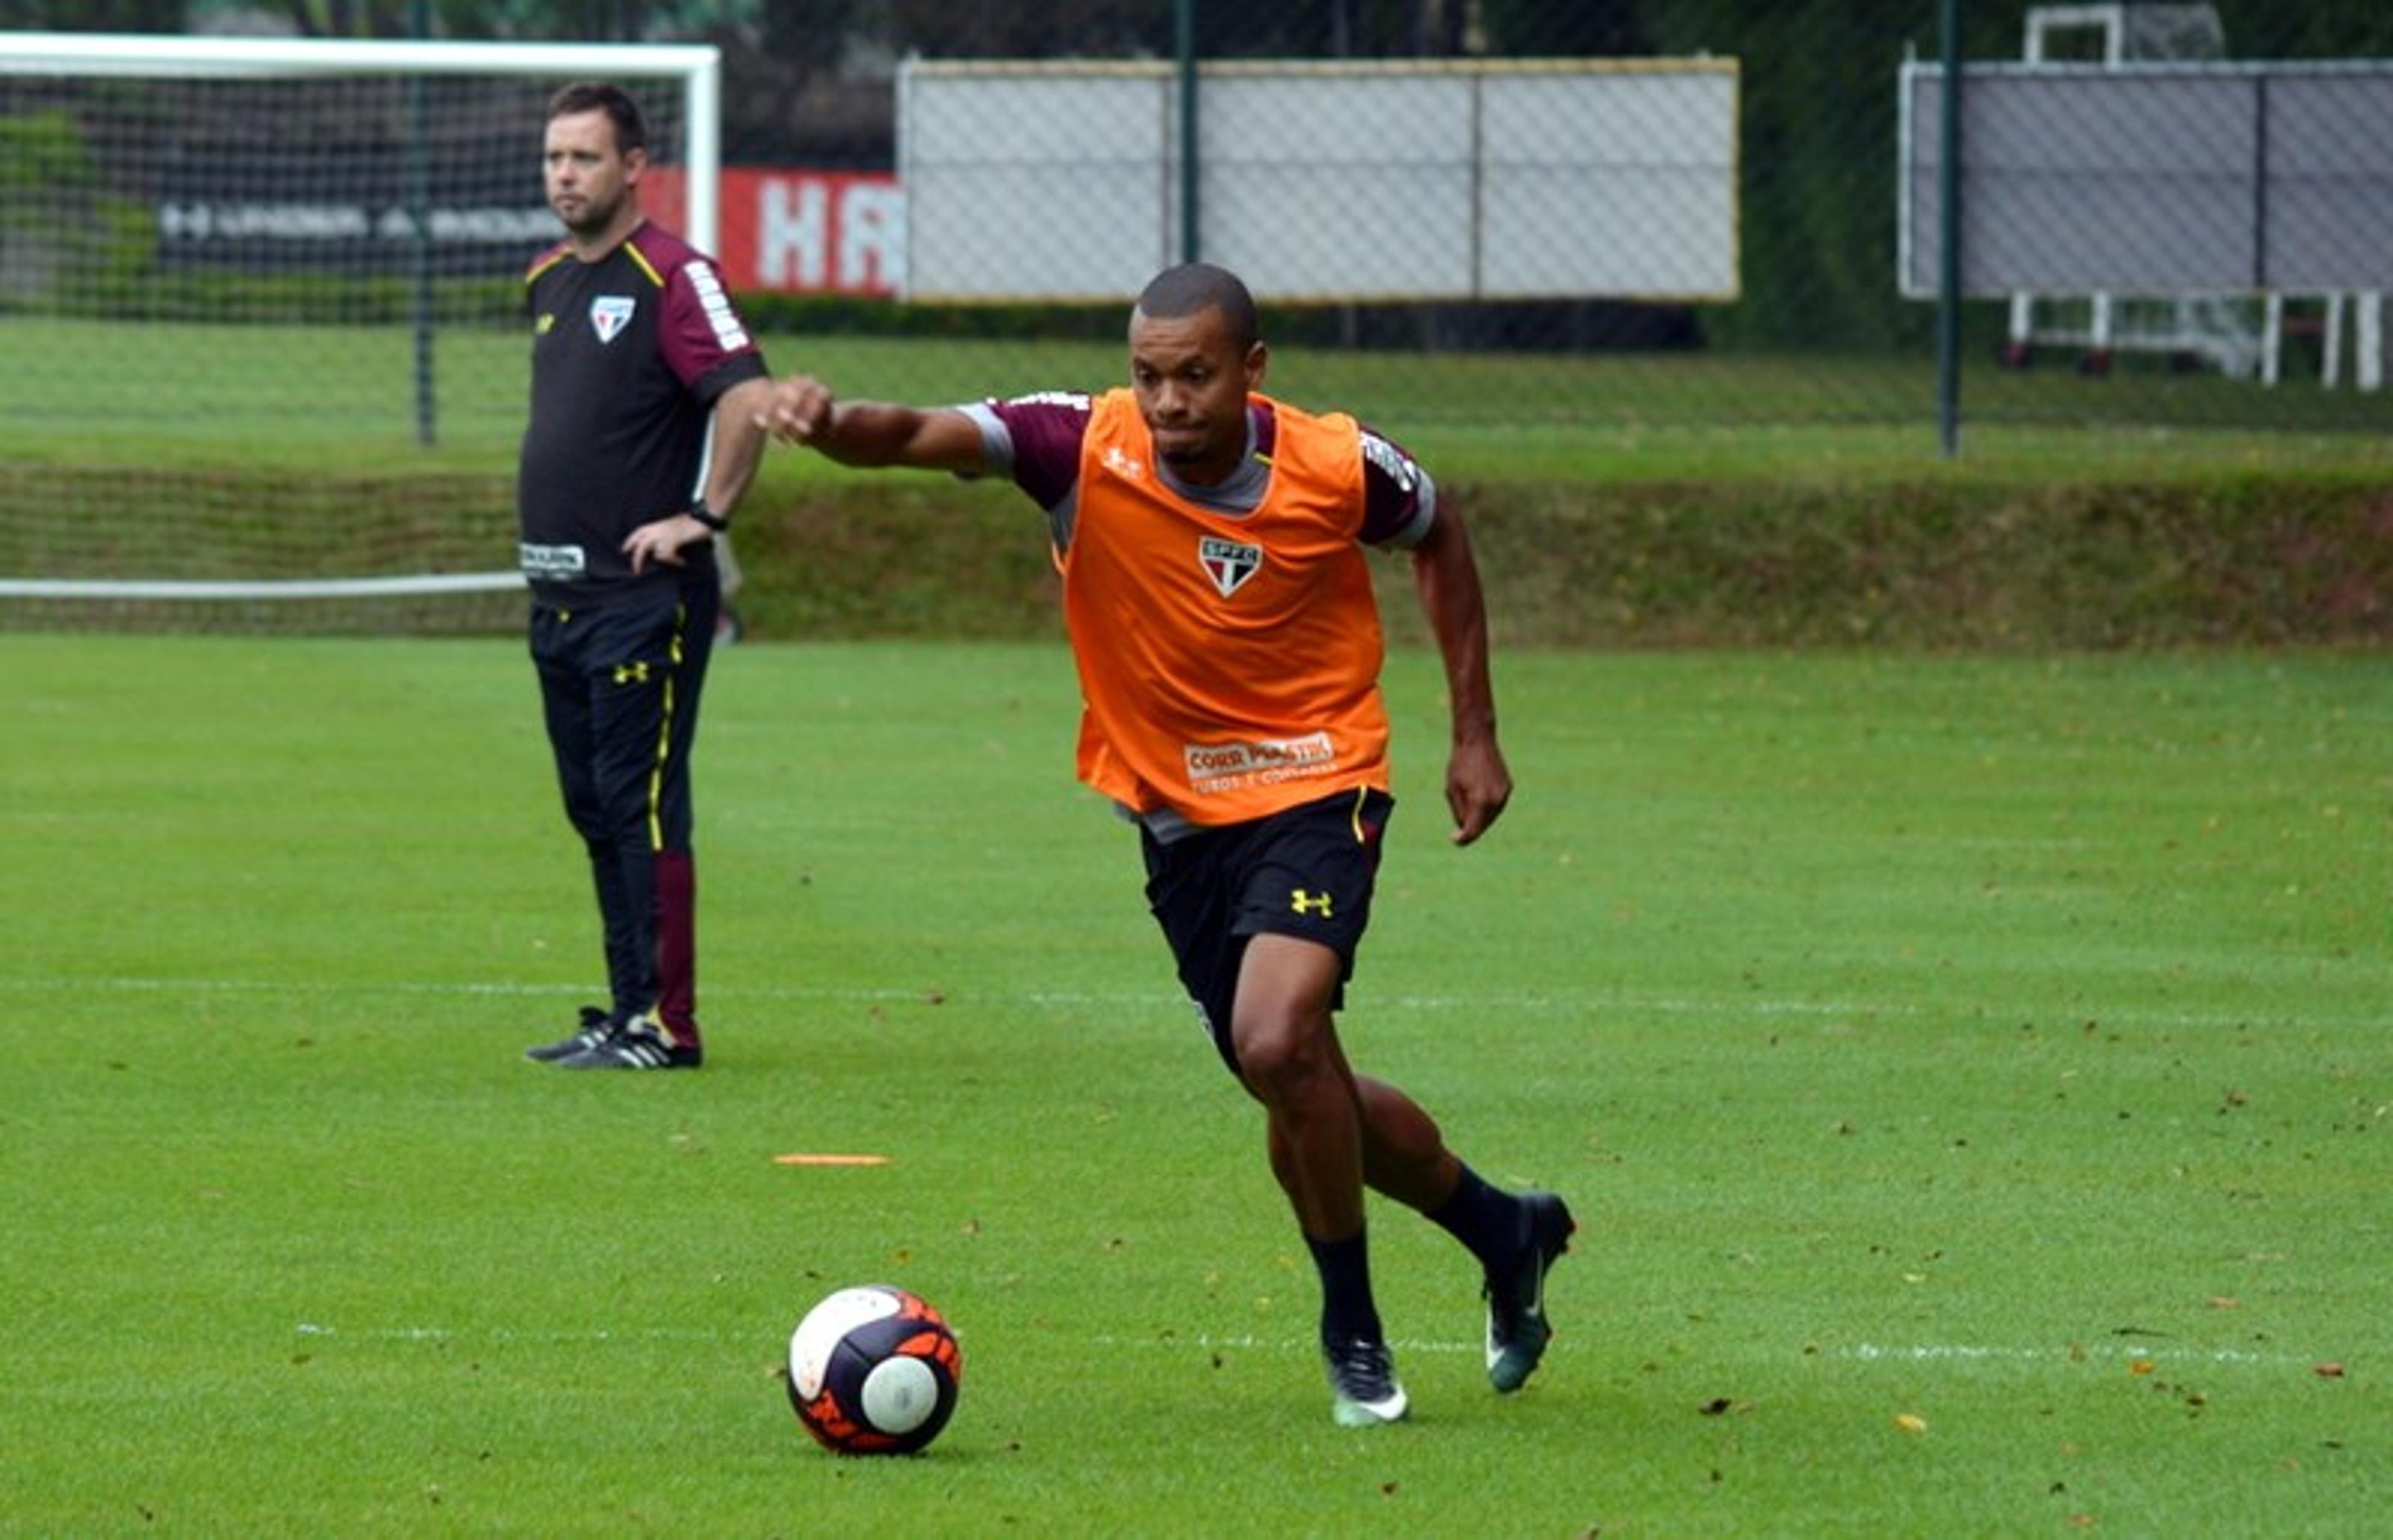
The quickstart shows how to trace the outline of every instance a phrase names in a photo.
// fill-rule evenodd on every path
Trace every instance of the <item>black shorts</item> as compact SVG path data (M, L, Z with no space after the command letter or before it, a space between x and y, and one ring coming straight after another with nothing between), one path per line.
M1393 809L1392 795L1362 787L1244 824L1202 829L1168 842L1143 829L1148 902L1175 956L1179 978L1196 1003L1220 1055L1234 1074L1239 1071L1231 1037L1232 1014L1247 941L1258 933L1289 934L1327 946L1341 959L1340 987L1332 1008L1343 1004L1343 981L1352 978L1357 948L1368 921L1384 828Z
M530 617L530 646L541 686L545 722L569 819L586 840L686 852L691 842L690 757L720 599L711 569L673 584L656 584L600 605L570 607L535 600Z

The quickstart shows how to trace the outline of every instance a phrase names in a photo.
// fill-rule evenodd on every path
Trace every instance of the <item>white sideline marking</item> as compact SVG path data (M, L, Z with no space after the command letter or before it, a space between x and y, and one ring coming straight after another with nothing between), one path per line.
M520 1331L508 1328L464 1330L425 1325L351 1328L304 1321L294 1327L294 1336L377 1341L445 1342L466 1340L498 1342L575 1342L680 1339L736 1340L747 1335L734 1330L683 1327L596 1328L582 1331ZM1197 1351L1219 1350L1317 1352L1317 1342L1310 1338L1268 1338L1249 1334L1217 1335L1200 1333L1183 1338L1094 1336L1083 1339L1101 1348ZM1398 1351L1434 1353L1479 1353L1483 1349L1478 1342L1395 1338L1388 1344Z
M582 998L594 992L589 985L538 985L500 982L272 983L264 981L117 978L97 979L0 979L0 989L30 991L100 989L137 993L307 994L448 996L468 998ZM1609 1010L1669 1013L1850 1015L1914 1013L1918 1008L1908 1004L1752 1000L1720 1001L1586 994L1511 995L1484 994L1389 996L1368 1002L1364 1010ZM1183 996L1168 990L1040 990L996 992L939 988L948 1000L984 999L1071 1006L1184 1005ZM858 988L792 985L709 985L705 993L712 998L825 1000L872 1002L921 1000L935 985L915 987Z
M2161 1361L2191 1359L2215 1364L2249 1364L2304 1362L2298 1355L2257 1353L2237 1349L2189 1350L2146 1340L2057 1348L1928 1343L1908 1345L1857 1343L1838 1355L1864 1364L1895 1362L1973 1364L1990 1362L2034 1363L2104 1358ZM1097 1346L1118 1349L1204 1350L1218 1349L1308 1352L1317 1350L1313 1338L1301 1337L1273 1338L1248 1334L1216 1335L1201 1333L1183 1338L1094 1336L1089 1339ZM1480 1341L1391 1338L1389 1345L1399 1351L1478 1354L1484 1351Z
M356 1340L428 1342L476 1341L497 1342L588 1342L610 1340L731 1340L744 1334L726 1330L686 1327L595 1328L591 1330L527 1332L505 1328L462 1330L433 1326L346 1328L305 1321L294 1327L294 1335L305 1338L339 1338Z
M2241 1366L2307 1363L2300 1354L2256 1352L2233 1348L2190 1349L2141 1340L2063 1347L1950 1343L1888 1344L1862 1342L1842 1350L1837 1356L1866 1365L1892 1363L1949 1364L2015 1364L2030 1365L2098 1360L2174 1362ZM738 1340L747 1335L737 1330L687 1327L598 1328L583 1331L462 1330L427 1325L351 1328L303 1321L294 1330L302 1338L344 1338L351 1340L446 1343L455 1341L556 1343L619 1340ZM1094 1335L1084 1340L1102 1349L1167 1351L1256 1351L1306 1355L1317 1352L1317 1342L1305 1336L1274 1338L1247 1333L1197 1333L1183 1337ZM1479 1341L1393 1338L1388 1346L1405 1354L1480 1354L1484 1347Z
M1890 1361L1922 1363L1951 1362L1999 1362L2037 1363L2102 1358L2154 1361L2189 1359L2214 1364L2253 1364L2295 1361L2295 1355L2257 1353L2239 1349L2184 1349L2145 1339L2132 1341L2094 1343L2060 1348L1928 1343L1904 1346L1860 1343L1846 1351L1844 1355L1866 1364Z
M1254 1351L1315 1354L1320 1351L1317 1337L1304 1336L1273 1338L1249 1334L1218 1335L1199 1333L1184 1337L1117 1337L1099 1333L1088 1339L1094 1345L1109 1349L1147 1349L1164 1351ZM1484 1351L1482 1343L1438 1339L1390 1338L1386 1345L1395 1351L1408 1353L1479 1353Z
M1730 994L1718 997L1649 996L1592 990L1563 993L1361 996L1348 1014L1362 1019L1387 1011L1560 1012L1622 1015L1696 1015L1717 1020L1782 1017L1847 1020L1915 1017L1929 1013L1929 1006L1906 1000L1869 1001L1756 998ZM324 983L215 979L43 977L0 977L0 992L53 994L101 990L128 993L393 996L466 998L587 998L595 990L584 984L537 985L503 981ZM1036 990L1002 992L928 984L909 987L867 988L790 985L709 985L705 994L713 999L827 1001L870 1003L920 1001L935 991L950 1003L1011 1002L1048 1006L1185 1008L1184 997L1170 990ZM2229 1027L2264 1024L2334 1026L2373 1024L2375 1018L2352 1013L2283 1012L2262 1010L2196 1012L2109 1010L2079 1001L2015 1007L1991 1022L2022 1021L2052 1025L2100 1024L2170 1027ZM1983 1004L1961 999L1949 1008L1953 1014L1984 1013Z

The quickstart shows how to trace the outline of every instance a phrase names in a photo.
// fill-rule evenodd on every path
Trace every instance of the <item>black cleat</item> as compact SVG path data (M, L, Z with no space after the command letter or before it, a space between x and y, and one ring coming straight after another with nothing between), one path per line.
M585 1006L581 1009L581 1026L573 1034L556 1041L534 1046L526 1050L523 1056L539 1063L556 1063L597 1046L619 1030L619 1024L610 1012L596 1007Z
M700 1068L703 1051L696 1044L685 1045L673 1040L652 1015L644 1013L622 1024L601 1041L555 1063L563 1069L621 1069L642 1070Z
M1543 1286L1547 1271L1567 1249L1576 1226L1560 1195L1536 1191L1522 1197L1521 1240L1511 1261L1486 1273L1484 1292L1487 1307L1485 1351L1489 1381L1500 1394L1517 1391L1537 1367L1552 1334L1544 1312Z

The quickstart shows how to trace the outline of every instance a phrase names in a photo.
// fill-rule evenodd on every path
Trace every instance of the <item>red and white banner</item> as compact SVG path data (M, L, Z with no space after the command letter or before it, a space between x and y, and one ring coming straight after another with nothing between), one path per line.
M906 267L907 202L894 175L741 166L721 172L715 254L733 291L895 297ZM160 249L173 263L250 270L412 271L420 222L408 209L357 198L268 199L186 177L155 205ZM528 257L556 241L564 233L552 211L539 202L476 202L464 194L437 195L425 225L452 272L513 276ZM640 182L644 210L666 228L687 233L685 178L679 167L650 167Z
M720 173L717 259L734 292L778 292L893 297L897 292L905 259L906 209L904 194L893 175L734 166ZM651 167L640 182L643 209L667 228L684 229L683 179L678 167Z

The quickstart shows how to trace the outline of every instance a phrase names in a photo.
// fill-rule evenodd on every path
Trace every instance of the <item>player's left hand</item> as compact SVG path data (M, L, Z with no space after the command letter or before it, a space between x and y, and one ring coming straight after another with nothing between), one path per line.
M1503 813L1512 793L1512 781L1500 749L1491 737L1456 742L1447 767L1445 796L1455 824L1450 837L1457 846L1470 845L1487 831Z
M770 397L757 411L756 425L787 444L814 443L834 421L836 398L829 385L815 377L797 373L774 383Z
M635 576L646 571L650 562L675 567L683 565L683 551L688 546L713 539L713 531L688 514L677 514L639 526L625 539L621 548Z

